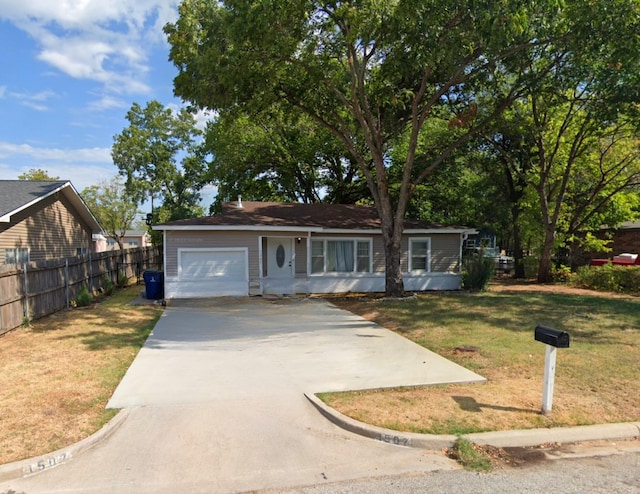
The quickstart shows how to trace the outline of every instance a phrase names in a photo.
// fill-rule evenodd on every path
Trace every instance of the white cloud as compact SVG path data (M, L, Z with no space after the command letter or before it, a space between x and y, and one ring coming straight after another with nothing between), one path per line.
M89 186L97 184L101 180L107 180L117 174L117 169L112 162L109 148L90 148L68 149L38 147L27 144L16 144L0 141L0 180L17 179L19 175L33 169L45 169L49 175L58 177L62 180L70 180L76 189L80 191Z
M141 29L151 15L156 14L163 19L170 20L175 19L175 11L179 0L60 0L56 1L46 0L0 0L0 16L10 20L31 20L44 23L54 23L65 29L76 29L92 24L105 24L113 22L121 22L133 28Z
M143 79L149 69L147 64L148 51L151 46L163 42L162 25L176 19L179 0L20 0L0 0L0 19L8 20L32 36L40 46L37 58L73 78L92 80L102 84L107 91L122 94L146 94L150 89Z
M203 131L206 127L207 122L214 120L217 116L217 112L213 112L208 110L199 110L194 116L196 120L196 126Z
M0 99L4 97L6 93L7 88L5 87L7 86L0 86Z
M19 101L20 104L39 111L46 111L50 109L46 104L47 101L57 96L55 92L48 90L47 90L32 94L28 93L21 93L11 92L7 94Z
M199 110L193 115L196 123L195 124L198 129L204 130L208 121L214 120L218 113L210 110ZM170 103L165 106L169 109L175 114L179 113L185 106L183 104L182 106L175 103Z
M129 108L130 103L122 99L109 95L105 95L89 103L89 108L93 110L99 110L99 111L112 109L115 108Z

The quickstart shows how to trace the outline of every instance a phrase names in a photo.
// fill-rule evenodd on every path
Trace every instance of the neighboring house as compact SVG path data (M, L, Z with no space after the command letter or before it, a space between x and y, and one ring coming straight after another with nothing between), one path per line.
M605 239L610 242L606 245L612 250L606 253L585 251L580 248L576 248L572 253L573 259L572 264L575 266L590 265L599 265L603 263L608 259L612 259L623 254L640 254L640 221L626 221L614 228L604 227L595 235L601 239Z
M70 182L60 181L0 180L0 264L8 264L84 255L93 250L92 235L100 233L101 227Z
M375 208L352 205L244 202L224 204L221 214L202 218L182 220L153 226L164 233L164 285L166 299L244 295L311 293L378 292L385 291L385 258L379 218ZM476 231L463 227L447 227L414 220L405 220L402 242L402 269L405 289L411 291L460 289L461 283L462 246L467 235Z
M141 247L144 248L151 245L151 238L148 232L140 230L127 230L122 240L124 249ZM101 252L118 250L119 248L115 239L108 237L106 233L102 232L102 238L96 243L96 251Z
M640 221L629 221L621 224L613 233L613 241L611 245L613 255L617 255L625 253L640 254Z

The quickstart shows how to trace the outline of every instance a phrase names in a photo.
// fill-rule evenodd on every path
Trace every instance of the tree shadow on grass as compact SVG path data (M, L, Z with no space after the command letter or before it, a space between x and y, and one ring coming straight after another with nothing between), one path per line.
M508 407L486 404L477 402L475 398L468 396L452 396L453 399L463 411L474 412L482 412L483 408L508 412L527 413L535 413L538 411L524 408Z
M143 328L126 332L112 333L101 331L90 331L74 335L64 336L58 338L63 340L78 339L91 351L97 351L111 349L119 349L128 347L135 348L141 348L149 334L150 330Z

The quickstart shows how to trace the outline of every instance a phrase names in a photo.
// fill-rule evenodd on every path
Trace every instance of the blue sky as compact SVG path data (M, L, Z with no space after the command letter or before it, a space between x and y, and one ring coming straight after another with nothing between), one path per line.
M108 180L117 174L117 168L111 161L110 153L113 137L128 125L125 115L134 101L143 105L154 99L176 110L182 104L173 94L173 79L178 72L168 60L169 47L162 31L164 24L177 18L177 0L0 0L0 146L0 179L16 179L18 175L32 168L40 168L61 179L70 180L78 191L101 180Z

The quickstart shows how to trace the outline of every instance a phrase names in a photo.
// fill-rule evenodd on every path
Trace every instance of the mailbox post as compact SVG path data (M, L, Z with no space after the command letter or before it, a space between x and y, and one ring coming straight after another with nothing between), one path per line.
M570 338L568 333L543 326L538 325L535 329L534 337L536 341L539 341L546 344L545 366L543 387L542 412L545 414L551 411L553 399L553 391L555 379L556 357L557 348L569 348Z

